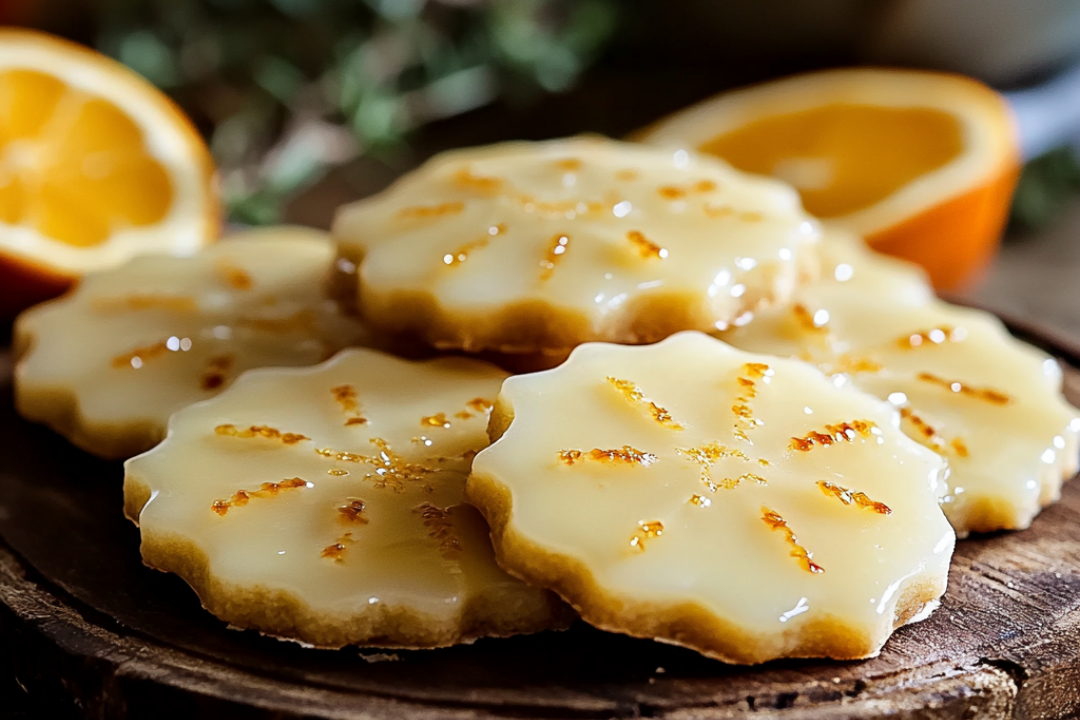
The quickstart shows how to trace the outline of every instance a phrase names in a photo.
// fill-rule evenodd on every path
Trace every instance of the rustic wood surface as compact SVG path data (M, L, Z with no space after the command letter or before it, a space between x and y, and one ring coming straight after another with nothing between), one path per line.
M51 705L53 716L139 718L218 716L253 718L701 717L850 718L1068 718L1080 715L1080 482L1068 486L1061 502L1045 511L1028 531L982 537L959 544L943 606L927 621L898 631L878 658L864 662L776 662L753 668L727 666L682 649L603 633L579 624L570 630L435 651L313 650L230 629L200 609L197 598L180 579L143 568L138 555L138 532L121 516L121 465L89 458L46 429L21 421L12 410L9 359L0 354L0 666L9 666L37 703ZM1080 404L1080 372L1069 370L1068 395ZM1080 361L1075 353L1059 345L1049 348L1075 365Z

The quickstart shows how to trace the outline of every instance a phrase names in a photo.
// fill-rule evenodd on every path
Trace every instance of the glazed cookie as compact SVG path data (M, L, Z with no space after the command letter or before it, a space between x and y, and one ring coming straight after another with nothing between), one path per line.
M951 493L943 508L958 534L1027 527L1043 506L1058 500L1063 479L1076 474L1080 428L1077 412L1061 395L1062 372L1054 359L1011 336L997 318L980 311L953 306L933 299L924 281L920 291L917 271L901 262L879 256L856 243L828 236L822 244L823 278L799 290L791 306L764 311L746 326L720 336L744 350L803 358L829 373L848 373L856 386L891 402L901 411L905 433L949 459Z
M125 501L127 515L141 526L143 559L149 566L179 574L195 589L207 610L233 625L329 648L351 644L435 648L490 635L501 636L565 625L572 614L553 594L526 586L497 567L483 518L464 502L464 486L473 455L487 445L486 419L505 374L490 365L456 358L413 363L369 350L346 350L322 366L300 369L266 369L249 372L218 398L186 408L172 417L165 442L126 464Z
M323 280L333 260L333 247L325 234L304 228L285 227L250 231L216 244L192 257L142 256L117 269L87 276L69 295L21 314L13 331L18 362L15 373L16 406L23 417L50 425L84 450L109 458L127 457L155 445L164 435L167 418L182 406L214 396L243 371L252 367L312 365L348 345L367 344L368 334L358 321L342 315L333 302L323 298Z
M341 208L332 231L339 245L338 269L356 274L350 290L364 319L388 332L418 337L438 348L511 353L564 353L582 342L598 340L645 344L685 329L712 330L728 326L763 305L786 300L809 265L818 225L802 211L796 192L776 181L741 174L716 159L595 138L581 138L537 143L518 142L443 153L378 196Z
M927 617L944 591L955 536L939 507L946 462L899 431L899 414L886 403L828 378L806 363L745 353L700 333L681 333L650 347L590 344L577 348L565 364L551 371L508 379L498 397L489 430L495 442L476 457L466 492L489 521L500 565L529 582L557 590L589 622L602 628L687 646L727 662L750 663L793 657L863 658L875 655L896 627Z

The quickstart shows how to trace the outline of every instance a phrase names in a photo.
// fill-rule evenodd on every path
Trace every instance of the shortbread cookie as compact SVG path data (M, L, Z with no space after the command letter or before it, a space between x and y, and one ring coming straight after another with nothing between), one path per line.
M163 437L168 416L183 406L216 395L244 370L255 367L311 365L326 359L340 348L368 342L368 334L359 321L341 315L335 303L323 298L323 283L333 259L333 248L325 233L301 228L284 227L251 231L223 241L192 257L143 256L117 269L87 276L69 295L23 313L15 326L15 345L19 360L15 373L16 404L23 417L48 424L83 449L108 458L127 457L151 447Z
M507 379L497 400L489 431L496 442L476 457L467 495L489 521L500 565L527 581L557 590L589 622L602 628L684 645L728 662L755 663L786 657L864 658L876 654L895 628L927 616L943 592L955 536L938 505L945 491L946 462L899 431L899 414L886 403L828 378L806 363L745 353L700 333L682 333L651 347L584 344L559 369Z
M504 636L564 625L572 614L552 593L527 586L497 567L483 518L464 502L464 485L473 456L488 443L485 430L490 409L505 374L488 364L449 358L414 364L369 350L348 350L315 368L257 370L244 375L219 398L184 409L171 419L169 436L160 446L126 463L125 512L141 526L143 559L149 566L179 574L197 591L206 609L233 625L329 648L351 644L414 647L444 646L488 635Z
M583 342L597 340L645 344L685 329L714 330L736 322L752 309L789 298L819 233L816 223L802 211L796 192L773 180L743 175L715 159L595 138L579 138L538 143L517 142L443 153L378 196L341 208L332 231L339 244L339 269L357 274L352 289L363 317L384 331L415 336L440 349L489 350L507 353L563 353Z
M1063 479L1076 474L1080 428L1077 412L1061 395L1062 371L1054 359L1009 335L1002 323L988 313L950 305L918 291L916 272L903 263L877 255L859 245L827 238L822 245L823 267L821 280L799 289L791 306L762 312L749 324L720 337L748 351L798 357L816 364L827 373L848 373L856 386L896 405L904 418L902 428L914 439L947 457L952 471L948 482L953 492L943 508L959 534L1027 527L1043 506L1058 500Z

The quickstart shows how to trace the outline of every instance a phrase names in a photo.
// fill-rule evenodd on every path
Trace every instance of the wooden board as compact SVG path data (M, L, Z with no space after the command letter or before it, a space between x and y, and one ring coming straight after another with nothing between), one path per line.
M924 623L899 630L878 658L863 662L776 662L753 668L727 666L683 649L599 632L580 623L571 630L434 651L314 650L230 629L200 609L197 598L180 579L143 568L138 555L138 531L122 517L121 466L86 456L49 431L20 420L12 410L9 357L0 352L0 669L9 664L34 699L75 716L131 718L218 716L250 718L479 718L615 717L786 718L1066 718L1080 715L1080 482L1068 486L1061 502L1044 512L1029 531L989 535L959 543L943 606ZM1080 358L1054 339L1030 330L1029 335L1076 367ZM1080 371L1068 370L1067 395L1080 405Z

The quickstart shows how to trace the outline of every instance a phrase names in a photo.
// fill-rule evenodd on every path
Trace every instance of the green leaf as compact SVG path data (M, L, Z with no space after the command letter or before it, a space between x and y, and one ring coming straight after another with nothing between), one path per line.
M170 48L148 29L131 33L120 42L118 52L119 60L145 77L159 87L167 89L178 85L181 79L177 71L177 58Z
M571 87L611 38L621 5L615 0L98 0L98 46L167 90L208 134L223 178L228 178L225 199L235 218L258 223L275 217L287 198L325 173L329 163L344 161L343 157L281 157L282 132L306 121L335 124L355 136L367 155L388 157L402 150L409 131L434 119L459 114L500 98L521 102ZM280 152L270 168L265 162L270 152Z
M297 68L287 61L281 58L273 56L263 57L255 72L255 79L256 83L283 104L287 105L291 103L305 83L306 78Z
M1036 229L1048 226L1057 218L1073 196L1080 192L1080 160L1074 147L1062 147L1050 151L1028 162L1023 169L1013 198L1010 222L1017 228Z

